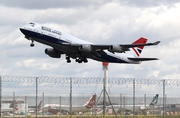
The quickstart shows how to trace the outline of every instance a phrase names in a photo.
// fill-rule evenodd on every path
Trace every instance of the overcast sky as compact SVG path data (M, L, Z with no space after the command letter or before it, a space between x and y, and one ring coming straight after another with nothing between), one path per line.
M131 43L140 37L147 37L149 42L160 41L162 42L157 46L147 47L143 50L141 57L156 57L160 59L159 61L144 62L138 65L116 64L109 64L109 77L132 78L146 78L169 79L179 79L180 75L179 71L180 71L179 63L180 57L180 14L180 4L179 0L133 0L72 0L42 0L29 0L31 1L18 0L14 1L10 0L0 0L0 14L1 18L0 23L0 48L1 52L0 65L0 74L3 75L28 76L48 76L71 77L102 77L102 64L99 62L91 60L86 64L79 64L73 61L70 64L66 63L65 57L58 59L51 58L44 53L45 48L49 47L35 42L35 47L31 48L28 44L32 43L23 37L25 36L19 31L19 27L31 22L36 22L62 30L81 39L86 40L90 42L104 44L124 44Z

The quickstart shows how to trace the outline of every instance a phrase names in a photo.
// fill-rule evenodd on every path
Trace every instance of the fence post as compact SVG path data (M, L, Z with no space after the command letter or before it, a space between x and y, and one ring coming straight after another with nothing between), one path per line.
M36 118L37 118L38 108L37 102L38 96L38 77L36 77Z
M134 118L135 112L135 79L133 79L133 118Z
M61 118L61 97L60 95L59 100L60 108L59 106L60 118Z
M70 118L72 118L72 78L70 78Z
M25 96L25 118L27 118L27 110L28 112L27 107L27 96Z
M1 118L1 109L2 103L1 105L2 101L2 84L1 75L0 78L0 118Z
M44 118L44 91L42 94L42 101L43 105L41 106L43 106L42 111L42 117Z
M124 118L125 118L125 106L126 102L125 99L125 95L123 98L123 112Z
M163 118L165 117L165 80L163 80Z
M15 106L15 101L16 103L15 98L15 92L13 92L13 103L12 101L13 105L12 108L13 106L13 118L14 118L15 114L15 108L14 110Z
M120 117L122 113L122 94L120 94Z

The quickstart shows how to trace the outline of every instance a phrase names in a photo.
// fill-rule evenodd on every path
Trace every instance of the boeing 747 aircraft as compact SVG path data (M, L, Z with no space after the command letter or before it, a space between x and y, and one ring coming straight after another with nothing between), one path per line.
M67 63L71 63L71 59L75 59L76 62L81 63L83 62L86 63L88 62L88 58L98 61L102 62L119 63L135 64L139 64L143 61L158 60L157 58L141 58L139 57L144 47L144 46L148 46L157 45L161 42L159 41L152 43L146 43L147 39L142 37L137 40L131 44L111 44L105 45L99 44L95 44L79 39L73 36L62 31L56 30L47 26L45 26L34 22L20 28L20 31L24 34L27 39L31 41L31 42L30 46L33 47L34 45L34 41L50 46L52 48L47 48L45 49L45 53L51 57L55 58L59 58L62 56L61 55L65 54L66 56ZM133 54L129 54L125 52L132 50Z

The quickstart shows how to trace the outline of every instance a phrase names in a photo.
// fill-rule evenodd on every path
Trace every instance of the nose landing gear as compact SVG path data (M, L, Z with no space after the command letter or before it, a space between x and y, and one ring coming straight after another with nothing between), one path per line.
M34 47L34 40L30 37L27 39L32 41L31 42L30 47Z
M31 42L30 47L34 47L34 44L32 43Z

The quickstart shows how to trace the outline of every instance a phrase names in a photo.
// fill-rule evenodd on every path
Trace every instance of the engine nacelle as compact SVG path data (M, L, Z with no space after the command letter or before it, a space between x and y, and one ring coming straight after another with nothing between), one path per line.
M120 46L112 45L109 47L109 51L112 52L117 52L121 53L124 52Z
M91 52L92 50L91 45L81 45L79 48L80 51L85 52Z
M61 56L58 52L51 48L46 48L45 51L45 53L51 57L56 58L60 58Z

